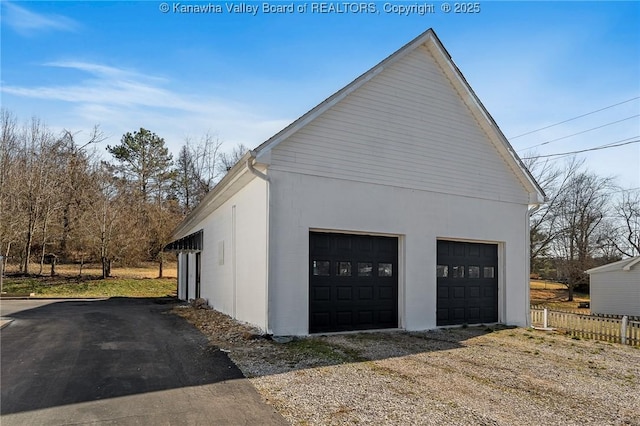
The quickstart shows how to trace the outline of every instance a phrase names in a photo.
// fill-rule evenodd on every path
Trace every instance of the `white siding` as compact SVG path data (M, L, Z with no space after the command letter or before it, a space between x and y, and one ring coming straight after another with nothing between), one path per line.
M437 238L499 243L499 313L501 322L522 326L527 325L528 310L527 241L527 205L491 201L438 193L275 171L270 171L271 188L270 197L270 325L274 334L287 335L302 335L308 333L308 277L309 229L315 229L393 235L400 236L400 273L399 294L400 327L410 330L436 328L436 242Z
M386 185L519 203L528 203L528 194L476 121L427 48L422 46L391 65L289 138L273 148L270 169Z
M606 314L629 315L640 316L640 270L637 266L629 271L620 270L597 273L590 274L590 295L591 311L595 313Z
M267 259L267 183L256 177L213 212L203 221L192 228L187 234L203 229L203 247L201 257L201 297L205 298L212 307L241 321L255 325L266 331ZM195 261L190 263L189 275L195 268Z

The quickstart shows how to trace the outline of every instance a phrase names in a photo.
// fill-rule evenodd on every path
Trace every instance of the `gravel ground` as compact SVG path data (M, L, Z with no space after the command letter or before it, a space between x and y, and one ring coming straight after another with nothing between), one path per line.
M209 337L211 344L228 353L265 399L294 425L384 424L390 425L471 424L496 425L640 425L640 349L631 347L588 340L576 340L563 335L524 329L495 327L449 329L416 333L400 332L380 332L324 336L278 343L263 337L255 330L214 311L186 307L173 310L198 327Z

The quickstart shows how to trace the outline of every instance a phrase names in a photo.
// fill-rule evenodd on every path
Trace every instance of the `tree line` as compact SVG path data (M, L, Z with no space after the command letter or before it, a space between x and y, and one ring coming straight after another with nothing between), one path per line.
M101 262L103 276L108 278L113 260L129 265L144 261L157 261L161 277L164 260L162 249L169 241L171 231L202 199L247 149L240 144L230 153L221 152L222 142L208 133L196 142L186 138L175 161L161 137L144 128L123 135L119 144L106 147L106 157L96 147L106 139L97 126L87 135L66 130L57 134L36 117L22 123L10 110L2 109L0 116L1 134L0 149L0 255L18 265L21 274L42 273L44 264L52 253L62 262ZM33 263L38 264L37 271L31 270Z
M539 159L532 154L526 165L546 193L548 201L532 214L530 222L531 270L533 276L560 281L569 288L569 300L573 300L573 291L577 288L588 289L588 279L585 270L622 259L640 255L640 188L620 188L613 177L603 177L586 169L583 162L571 156L562 163Z

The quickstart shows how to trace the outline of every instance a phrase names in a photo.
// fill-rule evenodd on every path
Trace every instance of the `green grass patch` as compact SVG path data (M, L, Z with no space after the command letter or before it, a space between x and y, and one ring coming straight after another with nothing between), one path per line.
M94 277L71 278L67 277L17 277L15 278L5 278L3 284L3 290L7 295L26 296L32 294L36 297L128 297L156 297L175 296L176 286L175 279L153 279L115 278L101 279Z
M334 345L316 338L303 338L305 339L295 340L286 344L286 348L298 357L305 359L312 358L318 358L337 363L360 361L363 359L357 351L352 349Z

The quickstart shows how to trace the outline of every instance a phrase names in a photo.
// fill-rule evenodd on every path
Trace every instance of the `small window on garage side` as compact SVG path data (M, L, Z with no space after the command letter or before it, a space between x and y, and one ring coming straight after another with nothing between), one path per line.
M358 265L358 276L372 276L372 263L368 262L359 262Z
M486 278L494 278L495 276L495 274L494 267L489 267L485 266L483 269L483 277Z
M392 264L390 263L379 263L378 266L378 276L381 277L392 277L393 275L393 271Z
M449 270L448 265L437 265L437 277L440 278L447 278L449 274Z
M328 261L316 260L317 261L313 261L313 275L316 276L329 276L330 274L330 262Z
M464 278L465 274L465 267L463 266L453 266L452 269L452 278Z
M351 268L351 262L337 262L337 275L340 276L350 276L352 275Z
M468 269L468 277L471 278L480 278L480 267L478 266L469 266Z

